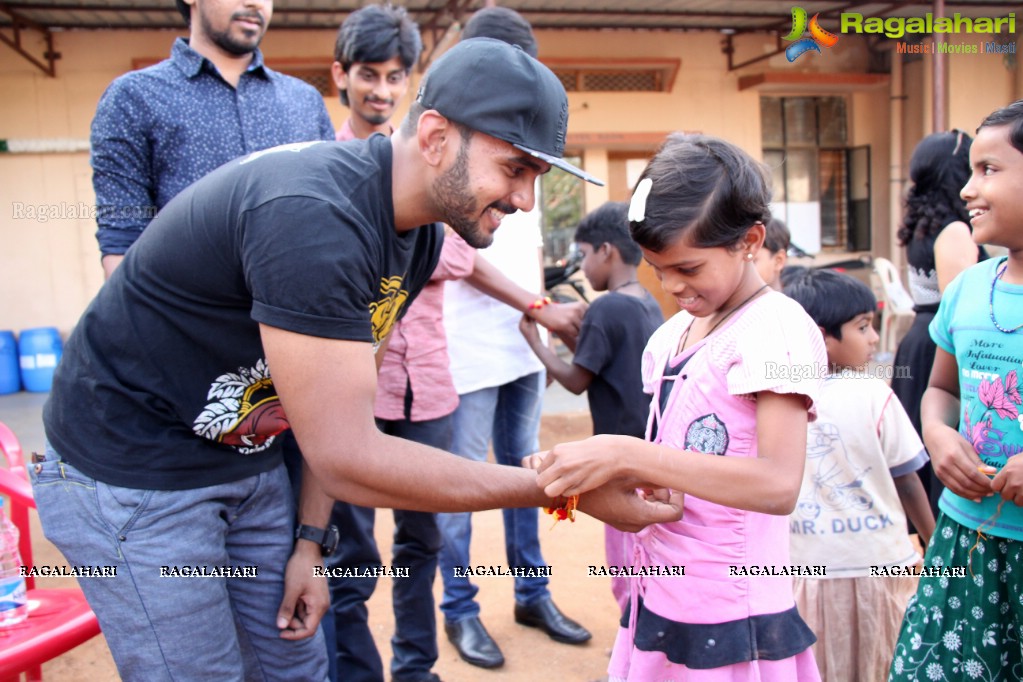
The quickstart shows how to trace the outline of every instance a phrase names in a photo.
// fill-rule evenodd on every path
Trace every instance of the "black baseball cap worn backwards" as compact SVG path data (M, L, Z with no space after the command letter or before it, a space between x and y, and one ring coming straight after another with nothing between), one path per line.
M428 70L416 98L425 108L435 110L451 120L511 144L515 147L558 168L601 187L605 183L562 159L568 123L568 99L562 84L551 70L515 46L491 38L472 38L458 43L436 61Z

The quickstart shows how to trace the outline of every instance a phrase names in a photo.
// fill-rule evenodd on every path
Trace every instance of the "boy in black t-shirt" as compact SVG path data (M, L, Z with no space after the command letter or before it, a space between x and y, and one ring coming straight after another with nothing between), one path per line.
M532 348L547 369L547 374L577 396L586 390L594 427L594 434L618 434L644 437L650 396L643 393L640 371L641 355L649 337L663 322L663 315L655 299L637 280L637 267L643 255L628 233L627 204L620 202L608 202L584 218L577 228L574 239L583 256L582 269L593 290L609 292L595 299L586 311L571 364L567 363L542 342L535 321L525 316L519 327Z
M641 358L648 339L663 322L663 315L655 299L638 281L637 268L642 256L639 246L630 238L627 215L628 207L624 202L608 202L585 217L578 226L574 239L583 255L582 269L593 290L609 292L593 301L585 314L571 364L565 362L542 342L535 322L524 316L519 326L530 346L546 367L548 374L576 395L586 390L595 434L618 434L644 438L650 397L642 391ZM608 565L626 565L626 540L623 534L607 525L605 540ZM627 590L623 578L612 579L612 590L623 609L627 599Z

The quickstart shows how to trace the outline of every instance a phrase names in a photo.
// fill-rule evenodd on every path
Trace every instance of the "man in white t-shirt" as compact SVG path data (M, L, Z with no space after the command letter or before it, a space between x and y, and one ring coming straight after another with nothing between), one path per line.
M485 461L491 441L497 463L518 467L523 457L539 450L539 432L545 371L518 329L521 313L461 281L448 283L445 292L444 322L448 337L451 371L460 402L454 414L452 453L471 459ZM459 568L470 565L471 513L441 513L437 520L445 543L438 558L444 587L441 609L445 616L445 631L465 661L481 667L499 667L503 662L502 654L481 623L478 604L474 599L478 589ZM492 246L478 253L523 288L542 292L541 248L542 244L538 211L508 215ZM579 644L592 637L586 629L563 615L552 602L545 577L516 577L514 581L516 622L540 628L558 642ZM503 509L508 566L541 569L533 572L542 575L545 570L538 535L538 510L534 508Z
M459 405L453 416L453 454L480 461L485 460L492 440L497 463L519 467L522 459L539 449L539 429L545 378L544 368L519 331L521 313L462 282L451 282L445 289L444 319L453 381L459 396ZM479 606L474 599L478 589L459 568L468 567L471 532L471 513L438 513L438 524L445 544L438 558L444 589L441 610L445 616L445 632L464 660L481 668L501 667L504 656L479 619ZM538 293L533 307L544 306L542 268L542 240L539 209L525 213L519 212L506 216L492 246L478 253L519 286ZM552 602L545 577L514 577L516 623L543 629L553 640L577 645L591 639L590 632L562 614ZM476 11L466 24L461 39L491 38L515 45L535 59L539 51L529 23L513 9L495 6ZM546 570L538 539L538 510L534 508L503 509L508 564L542 576Z

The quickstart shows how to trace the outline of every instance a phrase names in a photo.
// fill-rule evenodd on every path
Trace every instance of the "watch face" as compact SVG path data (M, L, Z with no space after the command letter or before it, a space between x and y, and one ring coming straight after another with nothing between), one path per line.
M336 549L339 543L340 536L338 527L335 525L330 525L325 533L324 543L323 543L322 548L324 556L331 556Z

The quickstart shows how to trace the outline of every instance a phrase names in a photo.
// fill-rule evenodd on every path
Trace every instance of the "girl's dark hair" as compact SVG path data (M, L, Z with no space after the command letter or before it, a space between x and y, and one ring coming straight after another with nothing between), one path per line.
M784 285L783 292L800 304L817 325L823 329L825 334L842 341L841 326L862 314L876 311L877 305L876 298L868 286L854 277L828 269L807 269L794 273Z
M931 134L919 142L910 159L910 178L913 183L906 198L906 212L897 234L900 245L904 246L914 239L923 239L936 235L947 225L957 221L968 222L969 218L965 203L959 195L970 176L969 152L973 139L961 130Z
M735 247L754 223L767 223L771 216L768 207L771 197L770 181L765 167L733 144L714 137L674 133L670 135L643 172L640 180L648 178L653 182L646 204L644 220L630 223L633 238L640 246L659 253L684 235L696 248Z
M629 235L628 206L625 202L607 202L585 216L578 225L574 235L574 241L592 245L596 249L606 242L617 248L624 263L628 265L638 265L643 257L639 247Z
M1013 147L1023 153L1023 100L1019 100L995 111L986 118L978 128L977 132L986 127L1010 126L1009 139Z

